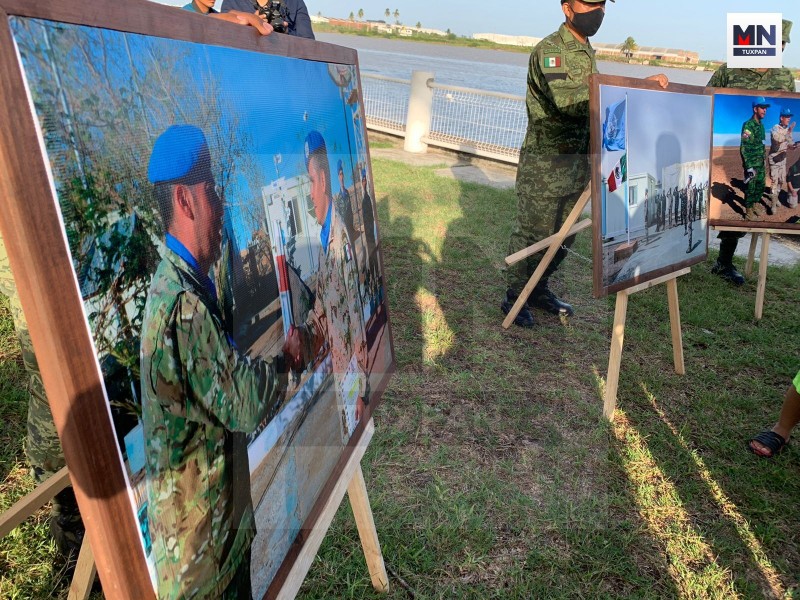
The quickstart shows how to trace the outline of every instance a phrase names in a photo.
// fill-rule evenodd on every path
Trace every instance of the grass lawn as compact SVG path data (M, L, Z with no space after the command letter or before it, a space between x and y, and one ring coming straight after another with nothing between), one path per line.
M398 370L375 415L376 433L363 464L377 528L390 576L390 598L779 598L800 596L800 502L800 452L793 448L775 460L759 460L745 450L745 439L775 421L785 391L798 368L800 268L770 267L764 319L754 322L755 280L735 289L710 274L710 260L679 281L687 376L673 373L666 290L663 285L630 297L616 417L611 425L601 419L603 381L607 367L614 298L592 299L589 232L581 234L552 287L575 305L576 315L567 322L537 312L538 328L502 330L499 306L504 290L501 268L515 205L514 193L437 177L432 170L375 159L376 190ZM0 303L0 510L31 488L23 463L25 395L6 305ZM301 598L382 598L372 591L349 507L342 506L301 591ZM41 517L0 542L0 598L44 598L61 589L49 565L53 554Z

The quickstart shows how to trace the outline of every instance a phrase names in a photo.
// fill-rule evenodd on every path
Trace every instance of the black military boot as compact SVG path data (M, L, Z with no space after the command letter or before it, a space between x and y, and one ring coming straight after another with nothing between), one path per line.
M520 311L514 320L514 324L521 327L528 328L534 327L535 323L533 316L528 309L527 305L523 305ZM501 309L504 314L508 315L517 299L519 295L514 291L508 288L506 295L506 297L501 304Z
M539 283L534 289L527 302L527 306L540 309L555 315L573 316L574 312L573 306L558 298L549 288L546 284Z
M742 286L745 282L745 278L735 267L733 263L733 259L738 242L738 238L728 237L722 238L722 234L720 234L721 239L720 244L720 250L718 258L711 270L712 273L737 286Z
M717 275L723 279L737 286L742 286L745 282L745 278L735 267L732 263L725 264L718 259L713 266L711 270L712 274Z
M69 487L57 494L53 500L50 521L50 531L66 567L66 573L70 579L75 568L84 536L85 529L79 512L73 489Z

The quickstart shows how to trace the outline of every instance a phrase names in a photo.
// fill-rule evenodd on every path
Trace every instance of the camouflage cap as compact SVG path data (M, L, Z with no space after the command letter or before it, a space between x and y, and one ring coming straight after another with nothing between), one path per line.
M784 19L782 21L782 41L785 43L790 43L790 33L793 25L792 21Z

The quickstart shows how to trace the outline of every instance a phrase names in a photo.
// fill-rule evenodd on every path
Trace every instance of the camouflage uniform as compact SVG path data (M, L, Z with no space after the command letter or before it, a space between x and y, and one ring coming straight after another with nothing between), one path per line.
M772 208L774 212L779 207L780 199L779 197L781 189L786 185L787 165L787 152L790 145L793 141L792 131L789 127L785 127L778 123L771 129L771 144L768 157L770 168Z
M740 151L745 173L751 169L755 171L755 175L750 178L746 185L744 203L749 212L762 198L766 180L765 167L765 147L764 143L765 129L762 122L753 117L742 125Z
M302 327L305 331L301 337L306 343L303 350L306 362L310 362L326 344L331 354L336 394L342 418L342 439L347 442L355 426L355 405L350 403L358 397L367 400L368 389L365 365L366 359L366 338L362 311L358 291L358 276L354 258L354 252L345 221L331 204L331 226L327 250L320 248L315 294L315 304L306 322Z
M242 358L226 334L217 302L186 262L168 248L152 280L146 305L141 350L142 415L146 448L146 482L150 528L159 598L190 597L221 597L235 577L250 578L239 566L245 565L254 533L254 518L248 490L233 489L234 461L247 459L233 454L233 432L252 432L262 419L273 416L279 406L278 377L283 371L279 358L271 362Z
M754 69L731 69L724 63L712 75L707 85L708 87L731 88L766 91L779 90L795 92L794 78L790 70L785 68L777 69L769 69L762 73ZM739 240L746 233L731 231L723 231L718 234L720 241L720 252L717 264L715 267L722 276L729 269L733 269L733 258ZM736 283L742 284L744 280L739 273ZM788 41L786 29L784 29L784 40Z
M37 483L42 483L66 465L65 460L44 388L39 368L3 241L0 236L0 292L8 297L13 321L20 344L23 362L28 375L28 387L29 395L25 452ZM73 490L69 487L55 496L52 506L50 526L52 534L62 554L75 558L83 538L83 526Z
M590 176L588 156L589 136L589 75L597 72L594 51L589 42L581 44L563 23L558 30L544 39L533 49L529 63L527 96L528 128L520 153L516 182L517 214L507 253L513 254L552 234L559 229L588 183ZM541 252L507 269L507 286L516 292L521 291L535 270L542 257ZM566 249L560 249L546 270L539 285L545 287L548 279L566 255ZM574 240L574 236L567 239L564 245L568 248Z

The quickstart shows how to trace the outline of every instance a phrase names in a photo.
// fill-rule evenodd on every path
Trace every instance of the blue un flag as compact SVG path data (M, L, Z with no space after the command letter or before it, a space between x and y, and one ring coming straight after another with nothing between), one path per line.
M625 134L626 120L626 98L606 108L606 113L605 120L603 124L603 147L607 150L611 151L618 150L625 150L626 146Z

